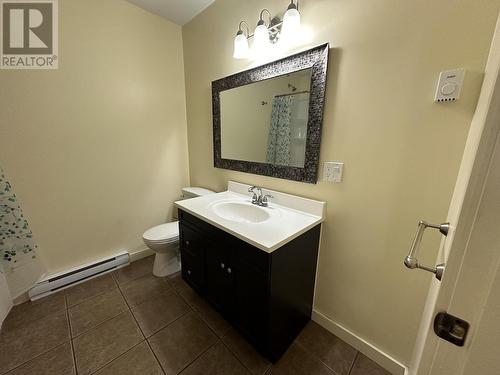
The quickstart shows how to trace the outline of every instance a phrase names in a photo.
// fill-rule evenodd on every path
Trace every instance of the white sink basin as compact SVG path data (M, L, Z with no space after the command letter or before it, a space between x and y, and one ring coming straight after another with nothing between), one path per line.
M261 207L251 203L252 196L248 191L249 185L229 181L228 190L220 193L210 194L195 198L182 200L175 202L175 206L181 210L202 220L266 252L270 253L280 248L285 244L322 222L325 217L326 203L263 188L263 194L270 194L274 197L270 201L268 207Z
M260 223L266 221L271 217L270 213L265 210L267 209L245 202L227 201L223 201L212 204L211 207L216 215L224 219L231 221L245 223Z

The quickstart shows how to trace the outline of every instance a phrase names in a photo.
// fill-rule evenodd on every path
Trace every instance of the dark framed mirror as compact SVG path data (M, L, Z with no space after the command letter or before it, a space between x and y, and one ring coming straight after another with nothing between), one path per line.
M214 167L228 169L310 183L316 183L317 179L327 73L329 45L325 44L297 54L251 69L212 82L213 135L214 139Z

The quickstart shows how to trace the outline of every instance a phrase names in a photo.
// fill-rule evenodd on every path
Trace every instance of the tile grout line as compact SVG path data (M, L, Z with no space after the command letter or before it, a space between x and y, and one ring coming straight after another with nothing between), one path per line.
M167 373L163 367L155 352L151 346L148 339L146 339L146 344L151 352L152 353L154 358L155 356L156 362L163 372L163 374L165 374Z
M29 362L38 358L52 350L59 347L60 346L71 341L71 333L69 332L69 339L47 349L25 361L9 369L5 372L2 373L2 375L6 375L16 369L28 363ZM64 311L67 318L68 327L68 331L69 329L69 319L67 315L67 310L68 311L66 303L65 294L64 297L65 305L64 309L59 310L53 313L50 313L42 317L35 319L29 323L34 322L45 318L52 314L60 313L60 312ZM13 331L20 329L21 328L18 328Z
M201 318L200 314L196 308L191 304L190 304L186 298L182 296L182 295L171 281L173 279L169 279L169 283L170 283L172 288L179 298L183 300L201 322L214 334L217 339L215 343L210 346L196 357L193 360L177 373L177 375L180 375L190 366L198 359L208 351L219 343L223 343L221 337ZM182 278L181 273L178 277ZM188 313L184 314L185 315ZM154 354L154 349L153 352Z
M54 296L60 293L64 300L64 307L60 309L57 309L30 321L32 323L41 320L50 316L64 311L67 319L69 339L62 342L49 348L13 367L2 373L2 375L6 375L18 368L42 356L50 351L70 342L73 359L75 372L78 373L76 362L76 358L74 350L73 340L94 329L100 326L106 322L129 310L133 317L133 315L129 308L112 317L105 320L88 330L73 338L69 314L69 309L81 304L89 299L113 290L118 289L123 298L123 295L119 287L119 283L115 278L114 271L110 273L114 282L115 282L116 287L87 298L83 301L70 307L68 305L66 291L72 288L63 289L51 295ZM147 275L143 275L128 281L133 281L140 277ZM19 330L21 327L13 329L13 331ZM48 298L49 296L43 297ZM126 303L126 299L124 298ZM26 301L25 303L30 301Z
M125 302L125 303L127 307L127 311L129 312L142 335L145 341L147 339L146 336L143 331L132 310L130 306L119 285L118 284L118 289L121 296Z
M149 345L145 336L133 313L129 304L121 289L120 285L116 279L113 271L111 274L114 282L119 293L125 303L127 309L121 312L115 316L111 318L107 319L94 327L78 336L79 337L89 331L118 316L126 312L130 312L130 313L143 337L143 340L134 345L127 350L116 357L107 362L98 368L89 375L95 374L97 372L121 357L135 348L139 345L145 342ZM136 280L134 279L129 282Z
M253 375L253 372L247 367L233 350L224 342L223 337L225 337L228 335L224 335L224 336L220 338L221 343L226 347L226 348L246 370L247 370L250 375ZM268 369L266 369L262 375L264 375L266 374Z
M191 312L195 312L191 310L191 311L188 310L164 326L158 329L146 337L147 336L143 333L146 338L147 339L148 339L155 335L164 329L175 323L175 322L179 320ZM142 328L141 331L142 333Z
M119 282L118 279L115 274L118 271L122 269L126 269L126 268L131 266L134 262L138 262L142 260L144 260L150 257L153 257L153 255L151 255L146 257L145 257L133 262L130 262L128 266L122 267L117 270L113 271L112 273L116 283L120 286L120 284L125 284L127 283L138 279L149 274L149 271L148 271L143 274L133 277L133 278L122 283Z
M65 294L66 311L68 322L70 338L70 342L72 355L73 359L73 367L75 371L75 374L78 375L78 371L75 352L74 347L72 335L72 329L71 322L69 316L69 308L67 302L67 297Z
M88 374L90 375L94 374L113 362L117 360L135 348L146 341L145 339L141 341L134 345L130 348L121 354L109 361L104 364L98 368L94 371Z
M45 318L51 315L56 314L60 312L65 311L68 309L66 303L65 294L61 291L53 294L52 295L54 296L61 292L65 300L65 307L60 309L56 309L55 311L51 311L44 315L36 318L34 319L30 319L29 324ZM13 313L12 309L11 309L5 318L4 321L5 322L8 316L12 313ZM17 327L11 330L14 331L18 330L22 328L22 325L21 327ZM31 302L31 300L27 300L29 301L23 302L23 304L26 303ZM39 299L41 300L44 298L48 298L50 295ZM18 305L16 305L11 308L13 308ZM1 328L4 328L3 324Z
M60 346L70 343L71 340L67 341L65 341L43 352L16 366L10 369L5 372L1 373L1 375L7 375L13 371L26 364L42 356L50 351L60 347Z
M80 333L74 337L71 337L71 340L74 340L94 330L102 325L124 313L128 311L129 311L132 313L127 307L127 309L122 311L111 317L109 317L83 332Z
M63 342L48 349L42 352L14 367L2 373L2 375L6 375L21 366L45 354L51 350L52 350L59 347L68 342L66 341ZM69 319L67 311L68 311L67 303L66 299L66 295L62 291L59 293L63 293L64 301L64 308L49 313L43 316L37 318L30 321L30 323L43 319L49 316L50 315L59 313L63 311L67 312L66 313L68 324L69 326ZM14 331L18 330L22 327L18 327L13 330ZM70 331L70 336L69 341L71 341L71 333ZM30 302L28 301L27 301L23 303Z
M198 318L199 318L202 323L220 340L222 340L223 339L221 338L225 336L219 336L215 330L208 324L202 316L200 312L197 308L191 305L187 300L182 297L182 295L178 294L180 298L182 298L185 302L192 310L196 316Z
M124 296L119 284L115 276L113 271L111 274L114 282L119 293L125 303L127 309L121 312L117 315L102 322L91 329L83 333L76 337L78 337L112 319L126 312L130 312L130 314L133 318L143 337L143 340L134 345L130 348L116 357L102 365L90 374L91 375L97 372L102 369L106 366L118 359L136 347L144 342L148 343L147 342L146 338L132 311L125 296ZM134 279L129 281L136 280Z
M154 357L161 370L162 370L164 374L168 374L167 373L163 367L155 352L151 346L150 341L149 343L148 339L145 339L145 341L150 350Z
M223 341L221 339L217 337L217 339L215 343L211 345L205 350L203 351L188 364L177 373L177 375L180 375L189 367L202 356L206 353L211 349Z
M226 336L229 329L225 332L221 332L221 336L213 329L203 317L200 311L184 297L182 295L174 286L173 288L174 290L177 294L193 311L200 320L213 332L218 339L222 340L222 338ZM215 309L214 311L218 314L219 314ZM224 320L225 320L222 316L220 317ZM211 309L213 307L209 305ZM202 301L206 302L205 300Z
M81 305L82 304L94 298L110 292L116 289L118 289L118 285L113 288L107 289L99 292L91 296L86 298L75 304L67 307L68 310Z
M111 291L118 288L118 284L115 279L113 275L114 271L103 275L87 280L81 283L71 287L61 290L61 291L64 295L66 299L67 310L68 309L70 309L83 303L93 298L101 295ZM114 283L114 287L112 288L106 289L95 294L89 297L87 297L75 304L70 306L67 300L67 294L65 294L73 288L79 285L83 285L91 281L106 277L109 275Z
M169 326L190 312L188 310L164 326L158 329L152 333L148 336L146 336L146 335L141 327L132 310L143 304L148 302L152 300L153 299L150 299L146 300L135 306L131 307L123 293L123 292L119 286L119 290L127 305L129 310L130 311L140 330L146 340L151 337L165 328ZM190 305L186 303L188 307L192 310L193 310ZM175 289L169 284L175 294Z
M360 352L358 351L356 351L356 354L349 370L347 374L348 375L350 375L353 369Z
M131 314L139 329L141 333L144 337L144 342L145 340L146 344L150 350L154 357L158 365L164 374L166 374L167 373L163 367L156 354L150 344L140 325L132 311L128 302L126 298L123 294L123 292L120 286L120 284L118 284L118 288L128 307ZM165 326L161 329L166 328Z
M317 360L335 375L343 375L341 374L340 374L323 361L320 357L315 354L311 352L302 344L298 341L297 342L297 337L292 343L290 346L294 344L298 345L299 347L305 351L307 355ZM345 374L345 375L349 375L350 370ZM357 352L355 357L356 359L357 354Z
M118 284L114 277L114 271L110 273L113 281L115 282L115 288L109 289L97 294L87 298L83 301L75 305L71 306L72 307L67 306L68 317L68 321L70 325L70 331L71 341L72 341L91 331L109 321L124 313L125 312L130 310L126 301L122 294ZM75 307L80 305L85 302L91 299L113 291L116 289L125 302L127 309L122 311L115 315L107 318L94 326L80 333L74 337L72 335L71 325L71 321L69 317L69 311ZM66 299L66 294L65 297Z
M183 297L181 293L172 284L172 287L177 295L191 308L196 315L212 332L217 338L217 342L206 350L196 358L183 369L179 373L179 375L184 371L200 357L213 347L219 343L219 342L223 344L236 359L248 372L249 374L253 374L243 363L233 351L224 343L223 338L227 335L229 330L219 336L215 330L203 319L199 311L194 306L189 303L185 297Z

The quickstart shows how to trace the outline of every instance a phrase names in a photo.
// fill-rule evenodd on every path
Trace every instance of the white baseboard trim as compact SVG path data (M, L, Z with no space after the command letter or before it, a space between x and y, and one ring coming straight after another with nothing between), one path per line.
M133 251L135 252L129 252L130 260L130 262L133 262L139 260L148 256L156 254L154 252L154 251L146 247Z
M405 365L402 364L378 348L352 332L317 310L313 309L312 316L312 320L335 335L336 336L359 351L394 375L403 375L407 373L407 369Z

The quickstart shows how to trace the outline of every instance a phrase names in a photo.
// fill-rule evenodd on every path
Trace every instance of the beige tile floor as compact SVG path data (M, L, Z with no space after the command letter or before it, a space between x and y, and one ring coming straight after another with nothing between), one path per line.
M272 365L255 351L226 321L203 300L177 275L171 278L156 278L152 276L152 256L133 263L127 267L34 302L28 302L15 307L4 322L0 335L0 374L66 375L75 374L125 375L129 374L190 375L389 375L386 371L345 343L313 322L309 323L278 363Z

